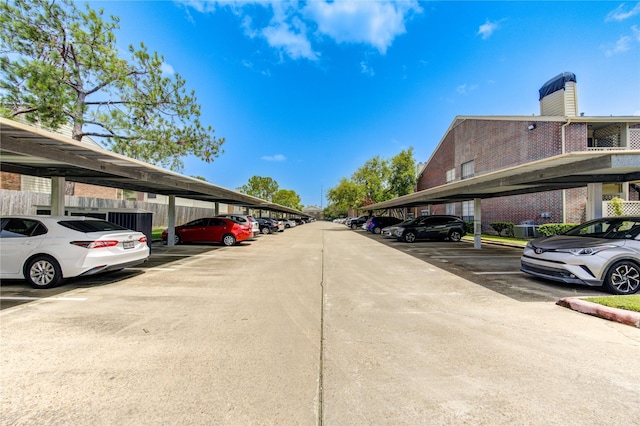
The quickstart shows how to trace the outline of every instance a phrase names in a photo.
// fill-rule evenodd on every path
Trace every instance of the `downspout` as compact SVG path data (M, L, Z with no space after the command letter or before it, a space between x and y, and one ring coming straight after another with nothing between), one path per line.
M566 123L562 125L561 130L561 154L565 155L566 151L565 132L566 128L571 122L571 117L565 117ZM567 218L566 193L566 189L562 189L562 219L563 223L567 223Z

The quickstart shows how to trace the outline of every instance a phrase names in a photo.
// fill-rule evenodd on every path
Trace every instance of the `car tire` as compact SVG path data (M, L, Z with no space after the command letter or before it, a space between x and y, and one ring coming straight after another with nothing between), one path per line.
M351 224L351 229L353 229L353 230L357 229L357 225L355 224Z
M373 229L373 233L376 234L380 234L381 232L381 228L379 227L374 227Z
M640 265L632 261L627 260L623 260L615 263L610 267L605 276L604 287L610 292L617 295L628 295L637 293L640 289Z
M268 227L263 227L262 229L262 233L265 234L270 234L271 232L270 228Z
M26 264L24 270L24 276L27 281L33 288L40 289L52 288L60 284L62 280L62 273L60 265L53 257L46 255L39 255L30 259Z
M179 235L178 234L174 234L174 245L178 245L182 243L182 241Z
M232 246L236 244L236 238L231 234L225 234L222 239L222 243L226 246Z
M415 242L416 238L416 234L412 231L407 231L403 236L403 240L408 243L412 243Z
M460 230L451 230L448 235L449 240L454 242L458 242L460 241L462 237L462 232L461 234Z

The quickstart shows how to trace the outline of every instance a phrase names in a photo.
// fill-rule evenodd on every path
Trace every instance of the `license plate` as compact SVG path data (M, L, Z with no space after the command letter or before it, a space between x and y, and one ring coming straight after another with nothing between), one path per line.
M124 249L129 249L134 248L135 243L133 242L135 241L124 241L123 244Z

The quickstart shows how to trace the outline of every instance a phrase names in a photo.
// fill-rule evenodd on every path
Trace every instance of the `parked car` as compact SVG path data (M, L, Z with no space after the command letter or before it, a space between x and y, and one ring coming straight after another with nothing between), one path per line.
M434 215L430 216L421 216L403 225L396 228L395 233L396 239L411 243L420 239L438 239L454 241L460 241L462 237L466 234L466 223L459 217L447 215Z
M197 219L180 226L175 226L174 244L199 242L212 243L221 243L227 246L231 246L254 236L251 223L239 223L231 219L219 217ZM168 230L164 230L161 237L162 241L167 241L168 235Z
M260 234L260 229L259 225L257 221L254 217L249 215L235 214L220 214L215 217L221 217L225 218L230 219L240 224L246 224L250 223L252 227L253 235L254 237Z
M273 219L269 218L257 218L257 220L259 224L261 233L264 234L268 234L272 233L277 232L279 231L279 227L278 225Z
M388 216L374 216L369 219L366 223L366 230L375 234L380 234L383 228L397 224L403 221L399 218Z
M62 279L118 270L145 262L150 254L146 235L103 220L86 217L56 216L5 216L1 218L0 245L0 279L25 279L32 287L40 289L53 287L61 283Z
M292 220L298 225L302 225L306 223L300 218L296 218Z
M283 218L282 220L286 229L295 227L297 225L295 221L291 219L289 219Z
M366 223L369 217L368 215L362 215L360 216L352 219L349 224L349 227L354 230L360 227Z
M622 295L638 293L640 286L640 217L631 217L627 216L602 218L590 221L571 229L563 234L540 238L530 241L525 248L521 260L521 271L532 275L551 280L571 284L580 284L590 286L602 286L611 293Z
M273 219L274 221L278 226L278 230L279 232L283 232L285 230L285 226L283 220L281 219Z
M396 238L395 232L397 228L405 225L413 221L414 219L412 218L391 226L384 227L381 231L381 236L385 238Z

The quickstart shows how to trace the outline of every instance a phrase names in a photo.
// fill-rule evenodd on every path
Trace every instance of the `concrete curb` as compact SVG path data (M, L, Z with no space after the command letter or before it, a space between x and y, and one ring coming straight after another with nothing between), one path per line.
M564 298L559 300L556 304L579 312L595 316L635 327L640 328L640 312L629 311L621 309L604 306L596 303L586 301L579 298Z

